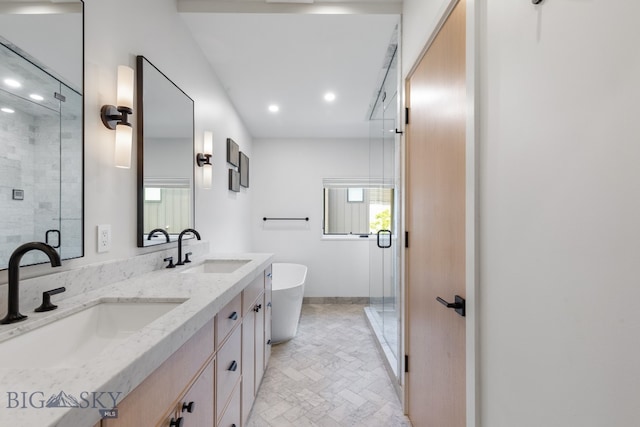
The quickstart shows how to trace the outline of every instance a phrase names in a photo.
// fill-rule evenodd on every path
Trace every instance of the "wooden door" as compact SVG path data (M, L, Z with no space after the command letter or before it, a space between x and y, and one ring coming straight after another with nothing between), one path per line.
M465 359L465 318L436 301L436 296L453 303L455 295L465 296L465 137L466 115L465 27L466 15L465 0L461 0L453 10L421 60L407 80L407 106L409 110L409 123L407 127L407 229L409 237L406 254L407 290L407 339L408 373L406 378L408 415L414 427L463 427L466 422Z

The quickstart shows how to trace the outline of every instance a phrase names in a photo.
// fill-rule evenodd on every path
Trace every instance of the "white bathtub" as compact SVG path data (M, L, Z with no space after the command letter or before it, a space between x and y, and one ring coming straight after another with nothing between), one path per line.
M286 341L292 339L296 334L300 316L307 271L307 267L301 264L285 263L272 263L272 342L275 343Z

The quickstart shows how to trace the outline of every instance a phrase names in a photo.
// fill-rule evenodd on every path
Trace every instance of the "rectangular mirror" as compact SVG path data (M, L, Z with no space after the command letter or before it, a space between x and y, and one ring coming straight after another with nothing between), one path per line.
M137 56L137 88L138 200L138 223L137 242L139 247L161 244L177 240L179 234L182 230L194 227L194 101L143 56Z
M58 2L54 0L34 2L0 0L0 269L7 269L10 254L21 244L33 241L45 242L56 248L62 259L83 257L83 1ZM23 256L21 265L26 265L48 262L48 258L40 252L33 251Z

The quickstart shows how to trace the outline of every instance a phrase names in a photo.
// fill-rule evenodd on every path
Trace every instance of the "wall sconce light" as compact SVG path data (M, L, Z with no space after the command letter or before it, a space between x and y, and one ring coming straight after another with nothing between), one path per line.
M213 148L213 133L210 131L204 131L203 153L196 154L196 162L198 166L203 168L202 171L202 179L203 189L210 189L212 182L212 165L211 160Z
M104 105L101 109L101 118L104 125L109 129L116 131L115 146L115 166L121 168L130 168L131 164L131 160L132 138L133 134L131 124L129 123L128 116L133 113L134 81L134 71L131 67L125 66L118 66L117 77L117 107L113 105Z

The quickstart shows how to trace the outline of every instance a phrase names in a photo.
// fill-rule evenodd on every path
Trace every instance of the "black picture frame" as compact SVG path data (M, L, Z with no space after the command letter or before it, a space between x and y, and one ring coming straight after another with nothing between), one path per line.
M239 156L239 170L240 178L239 183L241 187L249 188L249 159L247 155L240 151Z
M240 191L239 184L239 172L234 169L229 169L229 190L234 192L238 192Z
M234 142L231 138L227 138L227 162L235 167L239 167L239 148L238 144Z

